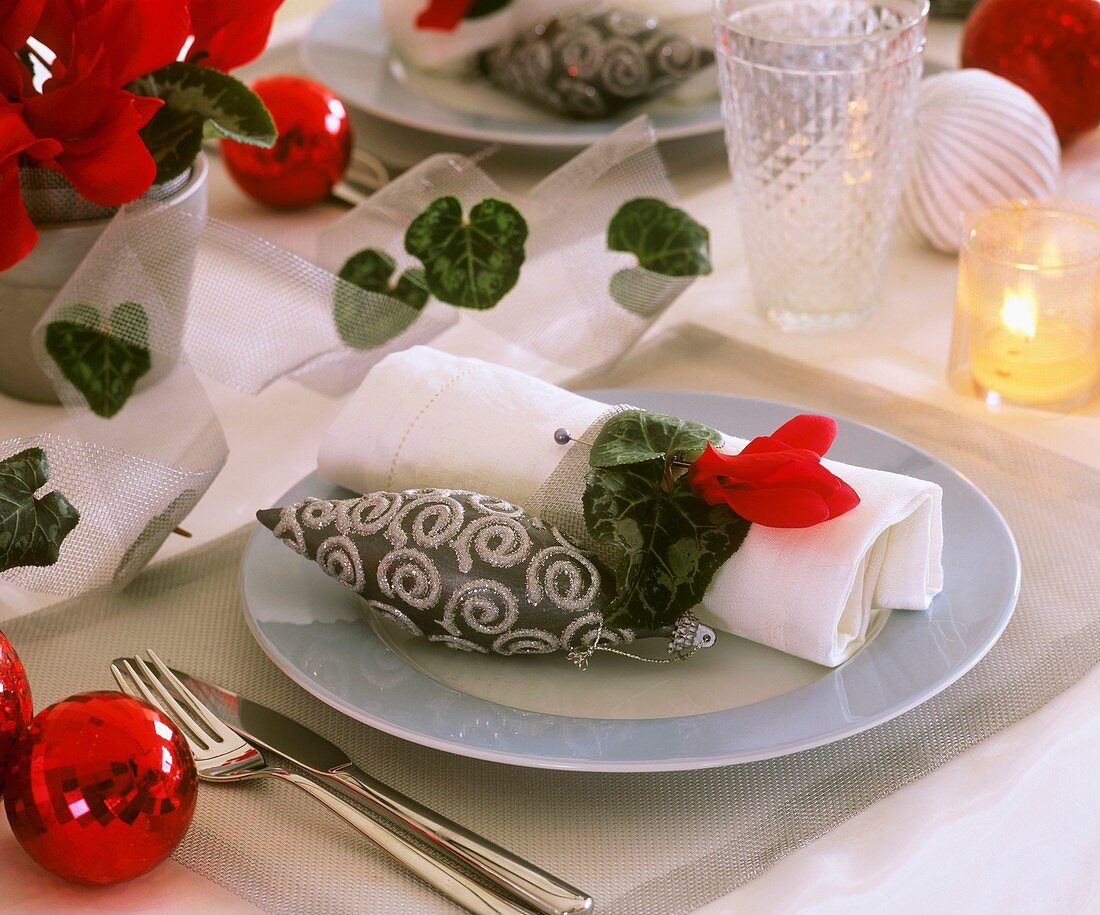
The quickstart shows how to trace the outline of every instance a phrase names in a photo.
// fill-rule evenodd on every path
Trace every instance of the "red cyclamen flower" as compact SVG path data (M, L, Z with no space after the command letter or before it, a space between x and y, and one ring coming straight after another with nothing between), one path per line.
M284 0L190 0L191 29L195 40L187 55L187 60L196 64L226 72L250 62L262 52L267 42L275 13Z
M418 29L440 31L454 31L462 21L473 4L475 0L429 0L428 4L417 16L415 24Z
M25 210L18 184L19 165L53 168L65 175L84 198L101 205L114 206L134 200L147 190L155 178L156 164L138 133L163 104L162 100L133 94L123 86L175 59L190 29L185 7L160 0L46 0L41 20L33 26L33 34L57 55L40 93L31 83L30 74L13 55L0 54L0 102L5 114L4 142L0 142L0 211L16 228L0 241L0 269L11 266L29 252L37 236Z
M859 504L859 497L849 485L820 464L821 458L835 439L838 424L830 417L805 414L793 418L771 435L755 438L737 455L723 454L708 444L705 451L688 469L688 480L693 492L710 505L726 505L746 520L769 527L792 528L810 527L851 510Z
M50 68L54 78L59 81L73 81L86 78L96 71L110 87L122 89L137 78L147 75L176 60L190 32L190 21L187 4L162 0L46 0L43 16L33 34L58 56Z

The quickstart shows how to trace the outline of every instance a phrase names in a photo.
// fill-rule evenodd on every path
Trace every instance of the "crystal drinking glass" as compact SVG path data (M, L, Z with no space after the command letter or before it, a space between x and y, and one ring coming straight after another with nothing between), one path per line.
M786 331L820 331L847 328L869 315L878 303L884 267L896 223L898 198L908 157L918 82L922 71L928 1L916 0L717 0L715 30L729 160L757 304L766 317Z

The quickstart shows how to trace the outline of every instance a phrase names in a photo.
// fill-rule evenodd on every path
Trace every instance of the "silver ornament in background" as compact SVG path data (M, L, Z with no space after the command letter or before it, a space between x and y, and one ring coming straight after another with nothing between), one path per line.
M669 91L714 64L713 52L695 39L660 24L655 17L595 4L565 12L520 33L515 39L481 55L481 69L493 83L544 107L575 118L606 118L614 115L627 106Z
M668 652L673 658L685 657L714 643L715 633L689 614L660 632L640 633L628 628L604 628L604 615L613 597L613 587L593 561L557 530L512 504L477 493L440 489L420 489L401 492L376 492L348 500L306 499L289 506L258 511L257 518L292 550L316 562L329 575L364 598L364 610L380 614L419 637L465 651L506 655L566 652L581 664L594 649L616 650L640 637L659 636L669 639Z

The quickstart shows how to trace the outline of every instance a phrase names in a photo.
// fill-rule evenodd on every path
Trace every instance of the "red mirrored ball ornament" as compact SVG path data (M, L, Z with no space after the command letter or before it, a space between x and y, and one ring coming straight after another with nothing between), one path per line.
M962 66L986 69L1017 84L1033 95L1051 117L1060 139L1066 143L1100 125L1100 0L981 0L970 15L964 29L961 56Z
M221 141L221 152L230 174L243 191L261 203L278 208L301 207L325 198L347 169L352 149L352 132L346 109L340 100L322 84L297 76L284 75L257 80L251 87L267 106L278 129L278 140L272 149L263 149L227 140Z
M46 708L35 716L14 747L6 788L5 807L14 835L33 860L64 879L85 884L113 884L145 873L167 858L185 835L195 809L197 778L193 758L182 734L168 718L148 704L117 692L80 693Z
M12 747L17 738L28 725L32 716L32 701L29 684L24 666L8 639L0 632L0 798L4 791L5 777Z

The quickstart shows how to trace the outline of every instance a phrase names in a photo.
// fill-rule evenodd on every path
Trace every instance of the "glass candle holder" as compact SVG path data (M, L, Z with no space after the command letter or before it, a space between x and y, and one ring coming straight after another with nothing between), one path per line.
M981 397L992 406L1008 403L1058 410L1072 410L1094 399L1100 391L1100 214L1058 201L1026 201L999 205L966 218L959 264L954 328L948 371L949 382L955 390Z
M878 303L884 267L896 221L898 198L909 151L915 101L923 63L928 0L717 0L715 19L716 48L729 162L757 306L767 319L787 331L823 331L847 328L867 317Z

